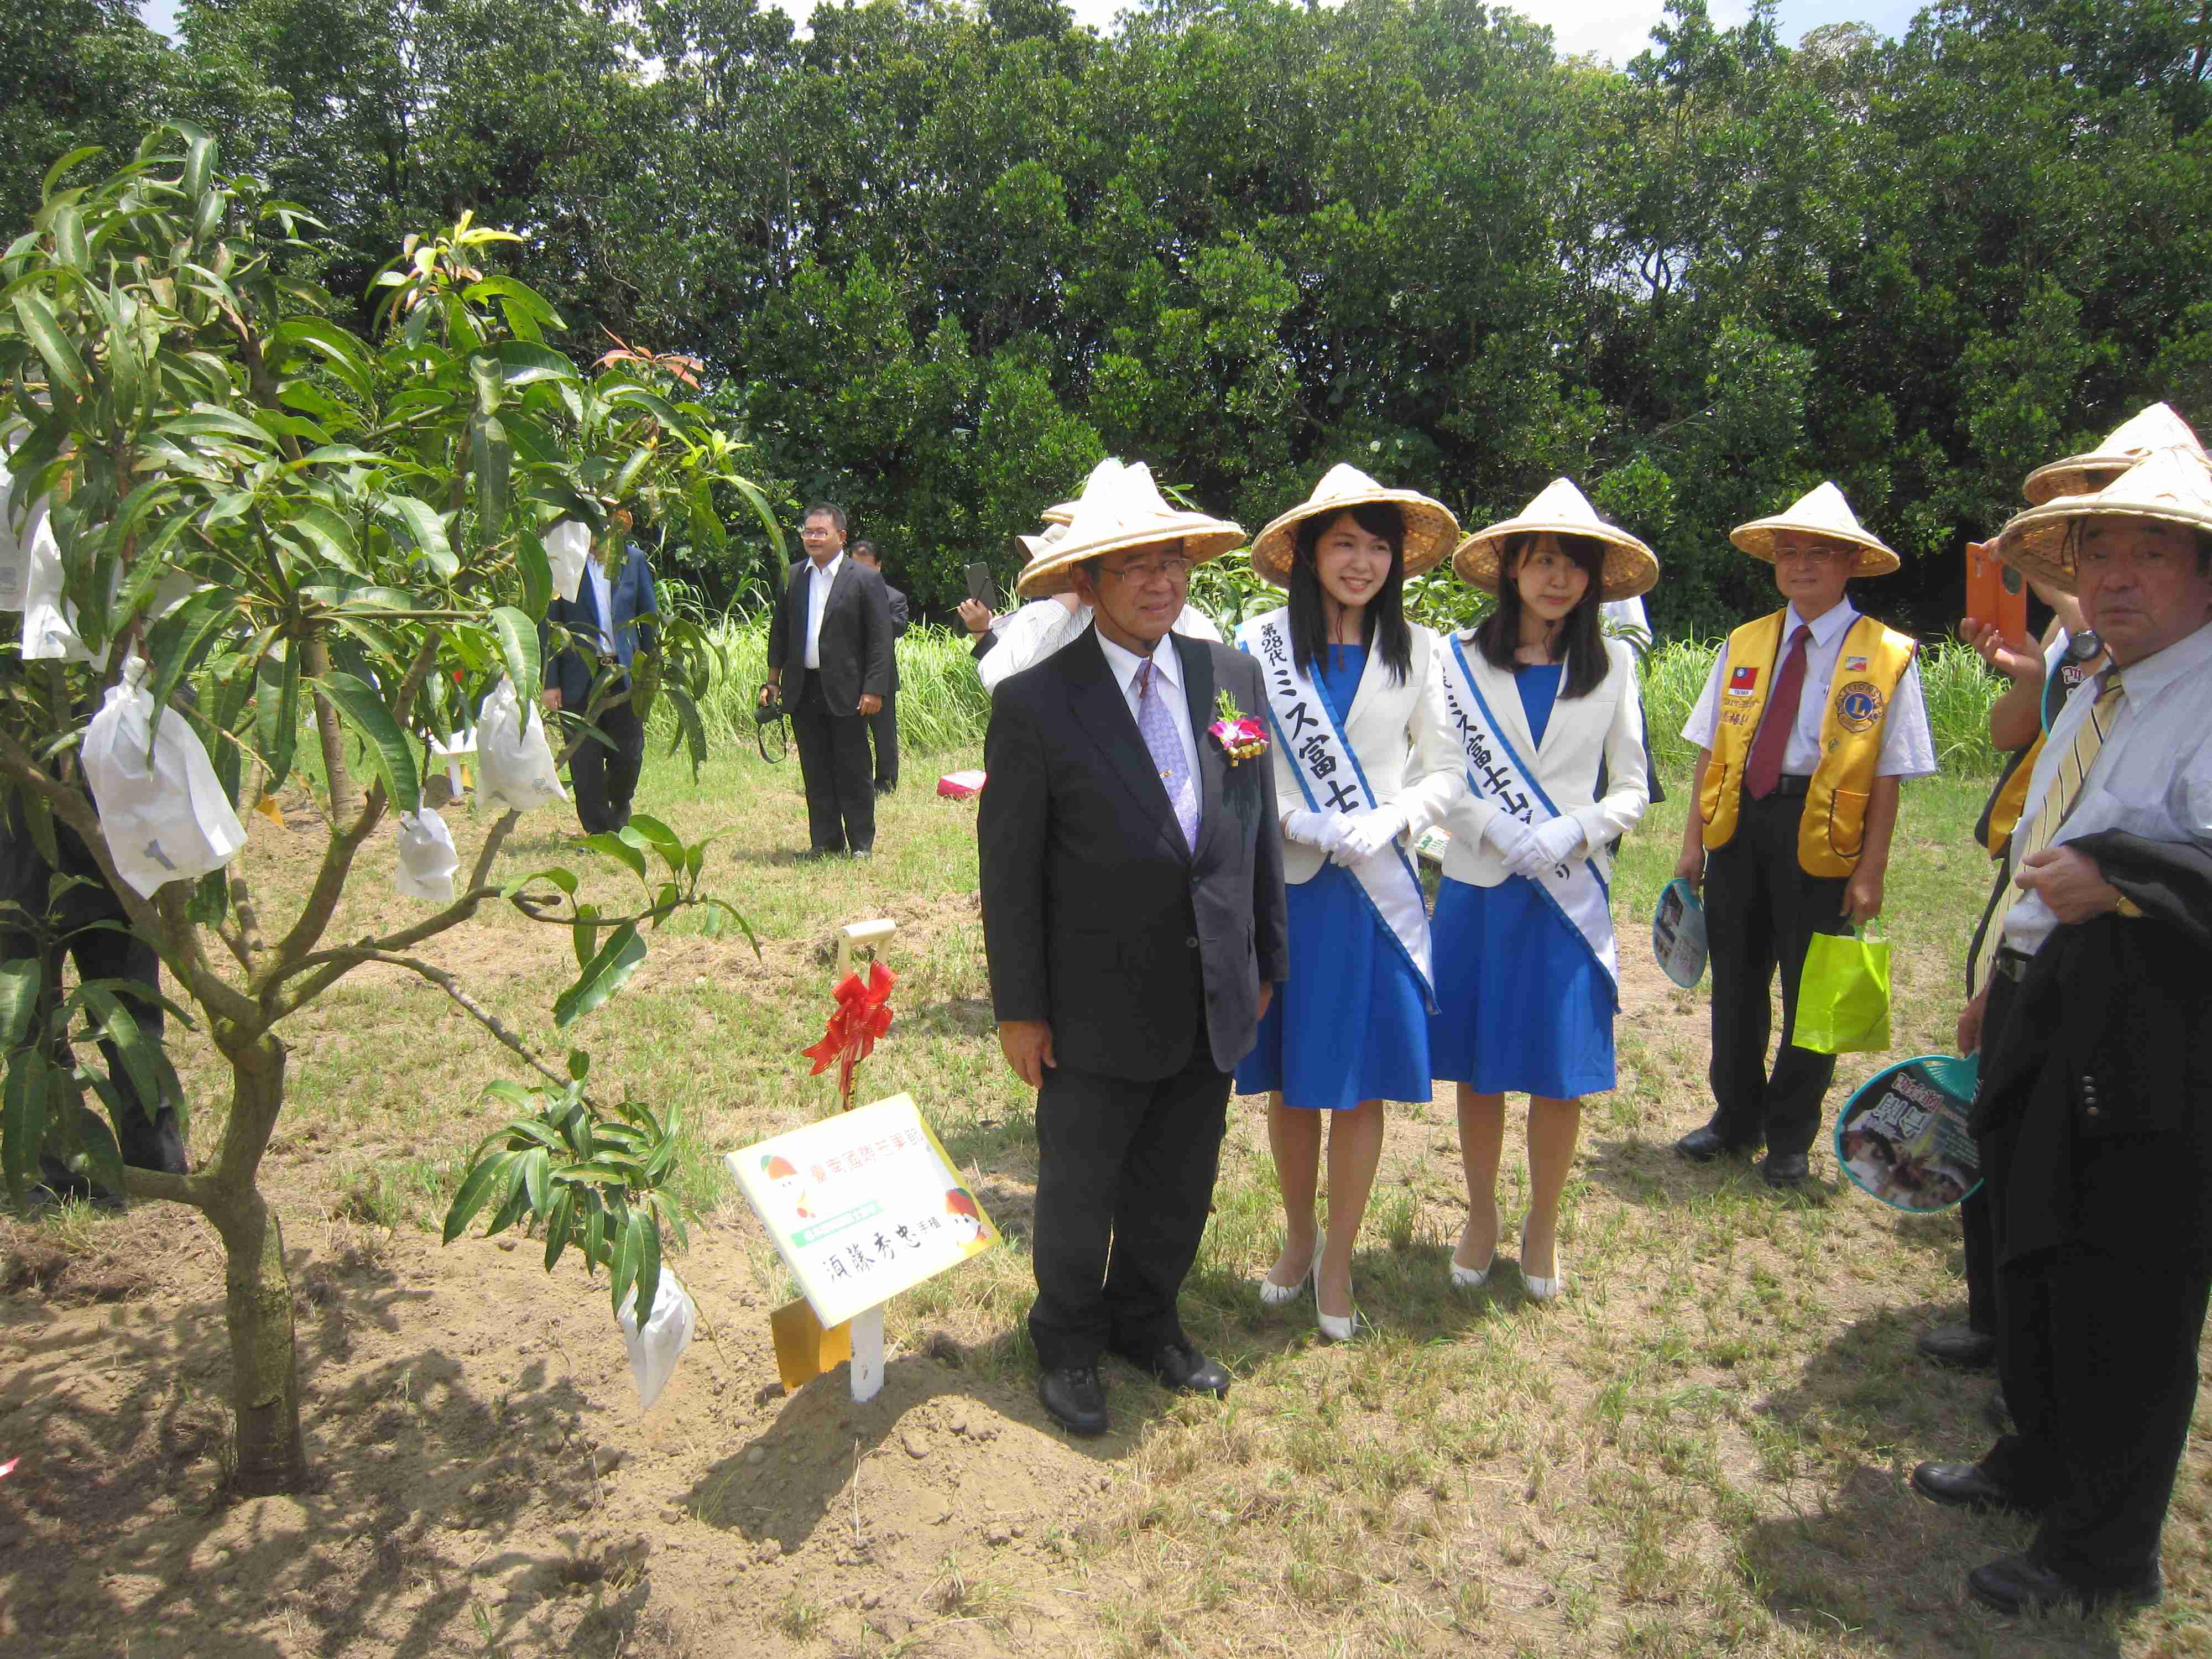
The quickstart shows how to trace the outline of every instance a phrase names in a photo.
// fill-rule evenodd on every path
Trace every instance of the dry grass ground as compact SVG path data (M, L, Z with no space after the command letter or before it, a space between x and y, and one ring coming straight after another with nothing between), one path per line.
M1030 1395L1025 1238L1035 1165L1030 1103L996 1057L976 914L970 809L928 796L929 764L912 760L872 866L804 866L796 770L719 761L699 781L656 763L641 799L689 834L727 829L714 860L764 948L672 927L625 992L571 1034L635 1095L685 1112L687 1190L709 1218L679 1266L711 1323L656 1412L640 1417L602 1289L541 1273L532 1249L435 1242L457 1154L497 1119L477 1098L504 1059L433 990L396 975L356 975L294 1030L293 1101L266 1175L289 1224L318 1490L289 1499L224 1498L220 1263L206 1229L158 1206L0 1221L0 1460L24 1458L0 1488L0 1636L22 1654L916 1653L2150 1655L2212 1652L2206 1460L2193 1445L2166 1532L2165 1605L2124 1621L2003 1621L1965 1601L1963 1571L2025 1537L2018 1522L1938 1512L1905 1490L1912 1462L1978 1451L1988 1382L1918 1362L1911 1339L1961 1302L1955 1223L1899 1218L1841 1184L1824 1151L1808 1193L1778 1198L1741 1168L1684 1166L1668 1144L1704 1118L1705 1002L1650 970L1642 936L1681 819L1663 807L1631 842L1617 890L1626 983L1619 1092L1591 1103L1564 1235L1571 1292L1553 1307L1530 1304L1510 1266L1473 1298L1446 1289L1444 1257L1465 1214L1449 1100L1396 1109L1355 1279L1377 1338L1352 1350L1319 1345L1308 1304L1263 1316L1249 1282L1273 1258L1279 1224L1258 1102L1237 1107L1212 1224L1185 1300L1190 1328L1238 1376L1228 1402L1176 1401L1118 1365L1108 1370L1115 1431L1088 1444L1057 1435ZM896 918L897 1025L863 1074L864 1097L910 1089L1013 1244L895 1303L885 1394L854 1408L840 1372L786 1399L775 1384L764 1315L789 1289L751 1216L716 1177L714 1155L824 1110L830 1092L793 1059L822 1029L834 925L873 913ZM1915 785L1889 896L1899 1054L1946 1047L1960 951L1987 869L1967 840L1978 786ZM439 941L434 952L509 1023L556 1048L548 1009L571 963L568 936L501 914ZM251 856L264 886L303 880L314 835L254 821ZM566 821L540 812L503 860L507 873L558 860ZM408 902L367 880L338 931L358 933ZM197 1061L195 1148L215 1141L215 1073ZM465 857L478 831L452 813Z

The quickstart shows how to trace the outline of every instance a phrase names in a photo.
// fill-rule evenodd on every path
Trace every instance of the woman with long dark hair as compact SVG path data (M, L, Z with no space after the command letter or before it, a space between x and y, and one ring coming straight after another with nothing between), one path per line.
M1551 1300L1565 1282L1557 1238L1559 1200L1574 1158L1583 1094L1613 1088L1618 971L1608 907L1612 843L1638 821L1649 801L1634 653L1600 630L1600 605L1647 592L1657 578L1657 562L1640 540L1601 520L1571 482L1556 480L1522 514L1469 537L1454 556L1460 577L1498 595L1497 609L1477 627L1445 643L1443 687L1471 789L1447 822L1451 836L1433 916L1437 1014L1431 1023L1431 1073L1454 1082L1471 1214L1450 1262L1453 1284L1472 1289L1487 1281L1500 1229L1496 1195L1506 1091L1528 1092L1531 1199L1520 1246L1522 1281L1532 1298Z
M1239 1093L1267 1093L1269 1132L1285 1210L1285 1245L1260 1287L1263 1304L1285 1304L1313 1281L1322 1334L1342 1341L1355 1334L1351 1258L1382 1146L1382 1100L1428 1098L1429 942L1420 887L1411 861L1411 840L1441 819L1465 786L1438 697L1437 636L1404 617L1402 581L1437 564L1457 536L1456 522L1442 505L1410 491L1385 489L1347 465L1335 467L1308 501L1270 524L1252 546L1253 568L1288 590L1287 606L1246 623L1237 643L1262 662L1284 847L1291 973L1260 1027L1256 1046L1236 1073ZM1324 1114L1328 1115L1327 1235L1322 1237L1316 1213Z

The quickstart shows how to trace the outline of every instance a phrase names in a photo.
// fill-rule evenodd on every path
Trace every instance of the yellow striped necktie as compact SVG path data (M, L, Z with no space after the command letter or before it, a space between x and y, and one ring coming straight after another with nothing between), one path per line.
M2008 875L2016 875L2029 855L2047 848L2071 811L2118 714L2122 685L2118 669L2107 668L2089 710L2053 773L2032 823L2014 834L2007 861ZM2004 921L2025 891L2008 880L2000 904L1985 932L1975 979L1977 987L1987 985L1989 969L2002 943Z

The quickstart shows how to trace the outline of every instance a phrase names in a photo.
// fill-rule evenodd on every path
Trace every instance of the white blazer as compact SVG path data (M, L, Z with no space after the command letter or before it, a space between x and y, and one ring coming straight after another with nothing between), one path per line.
M1379 651L1370 648L1351 707L1343 722L1344 734L1378 800L1399 806L1407 816L1409 829L1400 839L1402 846L1439 821L1467 792L1464 769L1447 721L1441 676L1441 641L1434 631L1410 623L1411 645L1408 672L1403 684L1395 682ZM1297 769L1278 742L1271 744L1279 807L1284 814L1307 806ZM1328 860L1325 852L1285 837L1283 876L1291 885L1310 881Z
M1462 651L1480 694L1502 731L1559 811L1578 821L1584 835L1583 854L1596 860L1601 875L1611 876L1611 843L1638 823L1650 802L1634 651L1624 641L1610 637L1603 641L1610 666L1606 678L1586 697L1554 701L1541 746L1534 744L1514 676L1493 666L1475 647L1471 631L1461 635ZM1447 878L1485 888L1498 884L1510 872L1501 855L1484 839L1483 831L1503 809L1470 789L1446 819L1450 840L1442 866ZM1601 762L1607 793L1595 794Z

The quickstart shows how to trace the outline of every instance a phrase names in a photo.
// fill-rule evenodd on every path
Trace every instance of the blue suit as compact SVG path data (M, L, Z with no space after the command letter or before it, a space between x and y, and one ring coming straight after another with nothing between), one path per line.
M627 823L642 758L644 730L634 708L627 702L600 711L597 736L587 738L569 761L580 824L588 832L612 831ZM592 573L587 567L574 600L553 599L541 635L546 688L559 691L563 710L580 720L589 704L592 684L607 656ZM620 568L608 577L613 661L620 674L611 688L617 694L628 689L627 673L639 651L653 651L657 636L650 619L659 615L652 574L645 551L632 543ZM573 645L551 653L549 629L556 624L568 629L578 643L601 642L592 655Z

